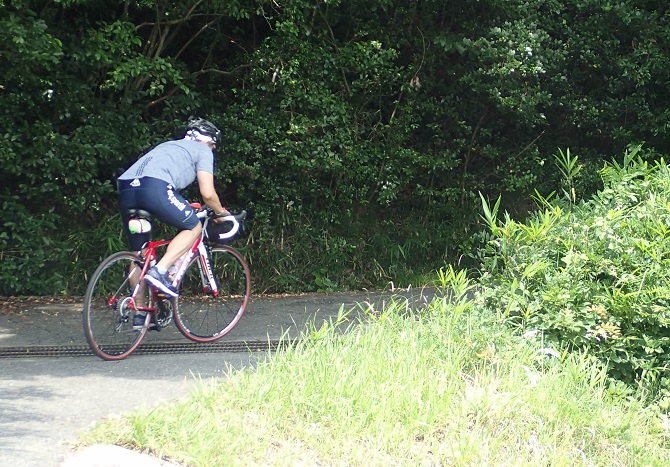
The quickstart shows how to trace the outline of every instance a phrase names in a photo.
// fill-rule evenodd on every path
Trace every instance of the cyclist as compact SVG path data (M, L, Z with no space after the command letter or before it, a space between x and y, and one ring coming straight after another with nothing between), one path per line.
M145 274L145 280L156 289L172 297L179 295L171 286L167 271L170 266L188 250L193 243L201 234L202 226L193 209L179 192L197 180L200 193L205 204L217 214L228 215L228 211L222 206L214 186L214 151L220 142L221 131L213 124L203 118L191 117L186 125L184 139L166 141L154 147L141 157L118 178L119 206L125 232L132 250L141 251L144 245L149 239L149 232L131 233L129 227L129 209L141 209L149 212L162 222L176 227L180 231L169 244L162 258ZM215 218L215 223L222 220Z

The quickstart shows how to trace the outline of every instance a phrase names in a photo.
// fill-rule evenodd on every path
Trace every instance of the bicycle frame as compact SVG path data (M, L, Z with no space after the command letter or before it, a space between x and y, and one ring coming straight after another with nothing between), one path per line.
M204 293L210 293L213 297L217 297L219 292L218 286L214 277L207 248L203 241L209 220L207 211L202 210L195 215L202 220L202 231L200 237L196 239L184 256L181 264L175 275L172 285L177 291L182 279L195 254L199 254L199 270L201 277L201 281ZM143 311L154 312L155 308L137 307L134 300L143 285L142 281L151 264L157 260L156 249L169 244L173 240L164 240L148 241L145 251L142 255L144 263L139 278L138 283L134 286L132 297L133 302L132 306L137 310ZM218 235L220 239L230 238L238 232L240 225L236 216L230 215L222 218L225 221L233 222L233 226L228 233ZM246 211L242 212L246 215Z
M131 295L133 309L146 312L155 312L155 307L151 307L147 306L143 307L138 307L135 301L135 299L138 295L141 289L147 285L143 283L143 279L151 265L157 261L156 249L169 244L172 240L158 240L156 241L149 241L143 252L140 252L140 257L142 261L141 268L137 281L133 288L133 291ZM129 273L129 281L134 271L134 270Z
M207 229L208 223L213 217L210 211L201 211L196 214L202 222L203 230L186 251L172 279L172 287L185 294L184 300L164 295L144 280L149 269L156 264L160 249L169 245L174 239L149 240L140 252L123 251L112 254L99 265L89 282L84 300L83 322L86 339L94 353L106 360L119 360L126 357L135 350L150 329L162 329L173 321L180 332L190 340L200 343L213 342L225 335L235 326L246 308L250 292L250 276L248 266L239 252L228 246L216 247L221 240L235 236L246 214L246 210L236 216L226 215L222 220L233 222L233 228L224 233ZM219 268L223 277L216 279L215 268ZM139 325L138 312L143 316L143 326ZM229 276L230 265L236 272ZM194 272L191 267L198 267L198 273ZM210 240L213 244L210 250Z
M191 262L194 255L198 254L200 266L199 270L204 292L211 293L214 297L218 296L218 287L213 274L209 258L209 253L201 235L191 246L184 256L182 256L183 260L178 270L176 271L172 285L177 290L185 273ZM139 281L134 287L132 296L134 300L143 285L142 280L150 267L151 263L157 260L156 250L161 247L167 246L172 240L157 240L148 242L147 246L143 255L144 263L139 276ZM149 307L138 307L135 305L136 310L146 311L150 312L155 310Z
M205 244L202 240L202 236L196 240L192 246L183 258L182 262L175 274L172 286L177 290L185 273L194 255L198 253L199 257L201 281L205 292L211 293L214 297L218 296L218 287L214 278L209 258L209 253Z

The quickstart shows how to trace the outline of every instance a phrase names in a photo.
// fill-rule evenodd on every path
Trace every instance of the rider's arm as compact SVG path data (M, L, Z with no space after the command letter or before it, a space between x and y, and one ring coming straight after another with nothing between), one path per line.
M229 212L222 206L214 186L214 178L212 173L204 171L197 171L197 179L201 196L202 196L204 203L217 214L229 214Z

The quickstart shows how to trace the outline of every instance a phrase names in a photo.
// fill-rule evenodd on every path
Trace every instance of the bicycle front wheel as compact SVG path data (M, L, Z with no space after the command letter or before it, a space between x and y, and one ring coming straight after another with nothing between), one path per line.
M83 323L86 339L92 351L100 357L106 360L119 360L124 358L134 351L146 334L148 326L144 326L142 330L138 331L133 330L133 322L135 313L131 297L133 289L139 278L141 270L141 261L138 255L130 252L119 252L105 259L95 271L88 285L84 300L83 313Z
M239 321L245 310L249 299L251 285L249 267L240 253L231 247L223 245L210 248L210 264L218 286L218 295L214 296L203 273L204 269L200 257L196 257L189 266L182 280L179 297L176 301L175 316L175 324L183 335L194 341L202 343L215 341L230 332Z

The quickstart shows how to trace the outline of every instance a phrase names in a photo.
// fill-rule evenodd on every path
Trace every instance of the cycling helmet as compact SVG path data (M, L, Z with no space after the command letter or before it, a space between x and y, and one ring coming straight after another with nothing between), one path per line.
M218 146L220 146L221 138L221 132L214 124L207 120L197 117L190 117L186 127L186 135L198 140L202 140L201 136L211 139L212 142Z

